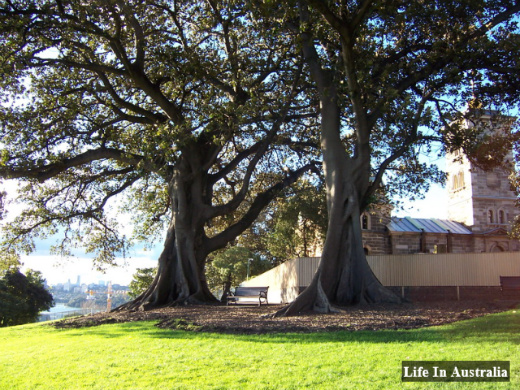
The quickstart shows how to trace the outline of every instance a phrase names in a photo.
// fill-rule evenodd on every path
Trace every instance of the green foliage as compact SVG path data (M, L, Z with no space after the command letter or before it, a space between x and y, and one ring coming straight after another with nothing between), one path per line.
M1 190L0 191L0 219L1 221L4 217L6 213L5 207L6 205L6 200L7 194L5 191ZM2 184L1 180L0 182L0 186Z
M278 206L273 214L274 226L266 240L267 247L271 254L276 258L278 262L297 257L305 257L310 256L314 249L318 249L322 247L327 227L327 209L324 185L315 186L308 182L300 182L283 201L277 202Z
M8 270L0 280L0 327L18 325L36 321L38 317L39 312L47 310L53 306L53 296L44 288L44 281L40 272L36 271L28 270L26 276L17 270Z
M76 294L71 297L67 302L66 300L66 306L76 308L81 308L83 304L87 301L87 295L84 293L80 294Z
M315 136L310 119L313 115L308 106L297 101L304 97L298 51L287 36L277 33L283 20L256 20L255 7L234 1L181 1L177 2L129 1L124 3L71 1L66 4L49 0L35 2L12 1L0 3L0 52L2 77L0 81L1 156L0 177L25 180L21 194L26 207L22 214L6 227L4 244L25 252L34 251L34 240L58 234L60 239L53 251L67 256L78 245L93 254L98 264L113 263L115 257L125 253L133 240L152 240L162 237L172 218L178 191L198 193L201 197L190 197L200 215L192 221L193 227L200 235L205 226L219 226L217 233L231 229L203 248L223 248L239 234L233 223L242 219L241 226L248 227L260 207L278 192L278 186L266 194L277 181L287 187L298 168L308 163L309 138ZM125 235L123 218L113 218L113 210L128 214L134 225L133 235ZM179 177L186 188L176 188L173 179ZM291 142L300 144L298 153L290 148ZM281 165L290 170L290 175L281 174Z
M0 277L4 276L7 271L13 270L18 270L22 265L20 260L20 256L15 252L11 250L7 250L7 251L0 253Z
M238 285L249 277L253 277L266 271L272 267L270 262L253 253L247 248L235 246L219 252L208 262L206 270L206 275L210 289L221 294L229 293L229 289Z
M334 104L342 121L333 134L339 134L353 167L352 180L358 188L363 209L384 178L390 199L397 197L413 200L420 198L431 182L444 184L445 176L434 164L424 162L423 156L434 157L450 150L462 148L474 161L489 165L501 161L514 139L507 134L497 137L488 136L489 126L462 127L461 123L478 114L471 103L477 98L481 102L483 110L494 110L497 121L511 119L503 116L517 110L520 102L519 7L515 2L478 1L470 2L431 1L427 2L357 1L341 3L306 0L302 6L301 36L317 88L329 82L323 98L332 87L336 93ZM345 161L338 161L338 166L345 166ZM340 144L335 138L332 144ZM358 181L358 175L366 176Z
M129 289L130 287L129 296L132 298L136 298L148 288L152 283L154 279L157 272L157 266L152 268L138 268L132 277L132 281L130 282Z
M442 182L445 177L436 166L422 162L421 154L465 145L470 152L474 139L488 141L480 134L461 134L451 123L457 121L474 94L486 105L500 111L519 105L520 79L518 5L512 1L439 1L419 2L371 1L325 2L316 0L280 2L194 1L159 2L150 0L121 2L40 0L36 2L8 1L0 2L0 110L1 178L25 179L22 193L27 209L6 227L4 247L33 252L34 240L60 234L54 253L69 254L79 244L95 256L98 264L111 263L135 240L153 240L185 215L184 228L196 235L193 258L202 259L195 269L203 269L205 256L233 242L255 219L260 209L302 174L298 169L313 166L318 142L318 95L307 73L318 68L322 70L316 89L330 82L325 95L334 90L333 102L336 128L326 137L330 151L334 144L345 146L345 158L336 153L338 166L347 170L362 210L371 202L384 177L390 196L419 197L431 182ZM312 216L309 199L284 208L273 236L272 249L278 258L306 253L307 220L312 222L313 236L319 235L322 213ZM131 215L135 227L132 237L123 234L124 222L106 212L117 207ZM315 63L304 66L300 54L306 42L315 48ZM486 160L498 142L488 142L488 147L472 150ZM310 17L296 26L308 5ZM301 217L302 236L295 231Z

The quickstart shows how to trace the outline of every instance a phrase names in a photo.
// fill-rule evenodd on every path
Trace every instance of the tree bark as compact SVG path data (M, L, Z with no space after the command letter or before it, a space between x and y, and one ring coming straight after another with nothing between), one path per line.
M154 280L147 290L133 301L117 309L124 310L146 310L150 308L192 303L217 303L218 301L210 291L205 278L205 263L207 252L204 242L206 238L204 231L204 223L201 190L202 172L195 173L187 164L179 163L169 187L169 191L172 207L172 216L167 232L163 250L158 260L158 271Z
M176 230L174 226L169 227L163 250L159 258L158 272L154 280L147 290L133 301L120 307L120 309L137 310L146 310L151 308L191 303L214 303L218 302L209 290L203 276L203 268L196 261L197 254L194 244L195 240L185 232Z
M266 205L287 187L294 183L301 175L316 167L310 163L289 174L283 179L263 192L258 194L246 213L236 222L212 238L206 236L204 225L213 218L211 202L211 182L208 178L208 173L202 169L204 159L197 156L196 150L183 157L175 168L169 187L169 192L172 215L162 252L160 256L157 275L148 289L133 301L115 310L144 310L156 307L193 303L215 303L219 302L210 291L206 281L205 270L206 258L209 253L223 248L245 230L255 219ZM240 203L236 203L236 207L230 208L228 212L233 212Z
M360 206L355 189L348 177L342 177L338 174L340 187L328 188L329 197L329 221L327 235L319 267L310 285L289 305L275 314L275 316L286 316L297 315L302 312L311 311L322 313L337 312L333 304L344 306L356 304L389 302L398 303L402 300L383 286L374 274L367 261L362 244L360 217Z
M375 276L369 266L363 249L360 219L362 198L366 193L369 186L370 170L370 160L369 131L364 115L355 109L356 129L356 146L352 156L348 154L341 138L340 106L338 100L338 92L332 72L321 67L319 57L314 47L310 33L302 32L303 52L320 95L321 137L321 148L323 156L323 168L327 190L328 222L327 234L319 267L310 285L290 305L274 314L274 316L290 316L305 311L313 311L324 313L336 311L331 304L348 305L361 303L400 302L400 298L384 287ZM308 15L302 7L302 21L308 21ZM353 97L353 106L359 108L359 102Z

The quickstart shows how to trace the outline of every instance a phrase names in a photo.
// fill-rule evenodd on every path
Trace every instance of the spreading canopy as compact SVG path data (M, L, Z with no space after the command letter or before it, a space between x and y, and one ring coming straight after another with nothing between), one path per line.
M330 302L345 304L364 302L398 302L399 298L384 288L371 271L363 252L359 215L369 204L385 179L389 190L421 193L430 178L442 182L443 176L419 159L422 150L428 152L436 144L444 150L462 149L475 161L483 160L484 165L500 164L514 137L507 131L493 135L483 127L477 117L485 110L501 111L518 105L520 98L520 56L518 18L520 6L516 1L397 1L379 0L340 1L303 0L296 2L299 38L309 71L318 91L321 117L321 145L329 211L329 223L321 263L311 285L293 303L278 314L294 314L301 310L330 311ZM469 130L463 126L464 119L473 119L477 125Z
M268 28L275 29L276 25L258 25L246 7L231 2L161 1L114 2L48 1L6 1L0 6L2 75L1 141L2 149L0 175L5 178L23 179L27 185L21 191L28 207L11 232L11 240L59 231L65 235L60 250L79 240L101 260L110 260L127 245L117 228L117 220L105 212L124 193L124 209L132 211L140 239L162 233L171 213L172 201L168 188L179 166L187 164L192 173L204 172L206 176L197 196L208 225L215 219L226 217L245 202L240 215L230 220L235 223L250 211L257 194L265 192L306 164L291 151L289 132L303 131L300 141L305 141L309 133L305 126L294 127L295 119L309 115L304 103L299 101L301 69L298 57L281 38L263 32ZM227 240L240 229L224 231L220 237ZM207 244L210 249L223 245L215 240ZM242 223L251 223L254 213ZM287 172L275 171L283 165ZM300 156L305 144L300 142ZM32 243L25 241L27 251Z
M141 300L155 305L182 302L195 296L197 300L211 300L204 276L205 256L231 242L252 223L264 206L285 188L314 167L307 149L312 146L312 113L302 94L302 60L289 41L276 33L280 22L258 22L247 5L233 1L73 1L2 1L0 7L0 36L2 120L0 177L24 180L23 201L29 206L8 230L7 245L17 244L27 251L33 250L33 237L58 232L63 237L56 249L63 254L79 242L101 262L111 262L117 253L125 250L128 242L118 226L122 218L106 212L118 201L133 218L136 238L145 239L167 232L156 281Z

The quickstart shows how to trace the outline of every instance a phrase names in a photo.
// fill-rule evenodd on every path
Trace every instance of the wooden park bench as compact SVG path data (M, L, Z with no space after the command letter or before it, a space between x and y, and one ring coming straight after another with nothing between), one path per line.
M500 281L502 293L507 292L520 292L520 276L500 276Z
M228 296L227 297L227 305L231 302L237 303L238 300L242 298L258 298L259 306L261 306L263 300L265 304L268 304L268 300L267 295L269 287L248 287L250 286L244 287L239 286L235 288L235 292Z

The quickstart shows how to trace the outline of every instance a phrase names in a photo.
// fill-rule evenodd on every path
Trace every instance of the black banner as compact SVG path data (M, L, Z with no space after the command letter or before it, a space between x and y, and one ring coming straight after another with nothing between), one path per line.
M510 382L510 361L402 361L402 382Z

